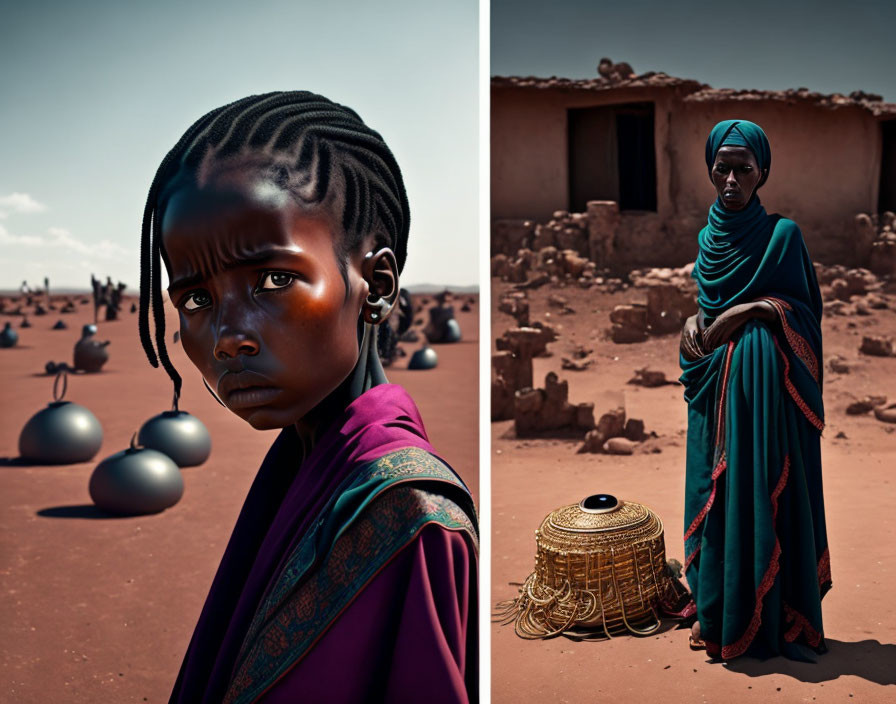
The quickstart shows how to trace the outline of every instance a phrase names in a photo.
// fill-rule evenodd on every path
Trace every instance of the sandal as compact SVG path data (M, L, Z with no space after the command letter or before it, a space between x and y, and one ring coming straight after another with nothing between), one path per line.
M689 634L689 646L691 650L697 651L706 649L706 645L705 641L699 638L695 638L692 634Z

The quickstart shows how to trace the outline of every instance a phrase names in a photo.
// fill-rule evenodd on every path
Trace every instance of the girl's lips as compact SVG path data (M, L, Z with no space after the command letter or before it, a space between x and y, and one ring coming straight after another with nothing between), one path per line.
M237 388L227 394L227 406L233 410L243 409L266 405L274 400L282 393L282 389L275 387L266 387L253 386L245 388Z

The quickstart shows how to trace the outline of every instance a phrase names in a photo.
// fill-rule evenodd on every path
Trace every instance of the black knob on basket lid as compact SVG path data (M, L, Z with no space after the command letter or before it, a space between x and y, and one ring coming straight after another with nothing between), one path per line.
M579 507L584 511L588 513L607 513L616 510L620 507L621 503L615 496L608 494L594 494L585 498L579 503Z

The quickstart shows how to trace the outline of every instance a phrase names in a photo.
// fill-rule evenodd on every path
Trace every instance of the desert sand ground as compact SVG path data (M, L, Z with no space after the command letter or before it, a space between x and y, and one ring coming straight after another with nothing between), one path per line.
M627 636L600 642L576 642L562 637L542 642L519 639L511 626L492 626L492 700L494 704L548 702L628 704L638 702L850 702L875 703L896 701L896 519L893 508L896 460L896 428L869 416L846 416L848 401L871 393L896 397L896 358L872 358L857 353L862 334L896 334L895 296L890 296L890 309L856 319L857 327L847 327L847 317L824 317L825 359L838 352L855 366L849 375L825 372L826 429L822 441L826 510L834 589L824 599L825 633L829 651L817 664L799 664L779 657L765 661L741 659L725 664L710 661L705 653L688 650L688 631L669 621L658 634L643 638ZM640 297L635 290L610 294L577 288L546 287L530 292L531 318L560 326L560 338L548 347L552 357L535 359L535 386L543 386L545 374L553 370L569 382L571 403L595 402L595 418L624 402L628 416L643 419L661 453L626 456L575 453L581 441L515 438L512 421L492 423L492 603L511 598L534 566L536 528L550 511L594 493L609 493L650 506L664 521L667 556L684 561L682 538L686 416L681 385L646 388L626 384L635 369L648 365L678 379L678 335L655 338L641 344L617 345L604 337L612 307ZM593 349L598 364L585 371L562 371L559 358L569 355L575 343ZM497 336L516 323L496 307L508 283L493 282L492 336ZM546 304L549 294L562 294L576 313L563 316Z
M202 387L201 380L178 344L168 344L174 364L186 379L180 407L202 419L212 435L213 453L205 465L184 469L185 493L179 504L155 516L107 518L92 508L87 480L98 461L126 447L133 432L149 417L170 407L172 389L163 370L150 368L139 345L130 299L125 300L120 321L100 322L98 338L111 340L110 359L100 374L70 376L66 399L89 407L103 425L104 443L94 461L68 466L20 466L10 460L18 455L18 435L28 418L52 400L53 379L42 372L47 361L69 361L82 324L93 321L93 303L79 304L74 315L29 316L33 328L19 329L20 317L0 315L0 326L9 319L20 336L18 347L0 350L0 560L0 701L26 704L167 701L199 612L251 481L277 431L258 432L222 408ZM440 366L430 371L407 371L407 356L386 371L390 381L405 386L419 406L431 440L477 494L478 488L478 300L470 312L457 312L464 338L460 344L436 346ZM66 332L49 329L60 318L68 324ZM177 319L169 315L169 342ZM409 353L420 345L405 343ZM467 296L455 300L456 311Z

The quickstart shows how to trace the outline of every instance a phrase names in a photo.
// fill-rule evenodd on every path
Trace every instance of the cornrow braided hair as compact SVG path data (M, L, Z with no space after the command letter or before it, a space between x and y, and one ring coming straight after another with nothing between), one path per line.
M278 184L311 205L323 205L333 193L342 198L343 255L355 251L367 235L374 234L380 244L394 250L400 272L405 264L410 216L407 198L399 166L380 134L366 126L355 111L307 91L266 93L242 99L208 112L186 131L160 164L147 196L142 223L139 315L138 320L141 343L152 367L162 366L174 384L174 409L178 406L182 380L172 364L166 348L164 310L161 283L161 259L168 260L161 245L161 221L170 188L182 174L201 179L215 163L227 158L249 156L268 166ZM150 330L150 313L153 321L154 337Z

